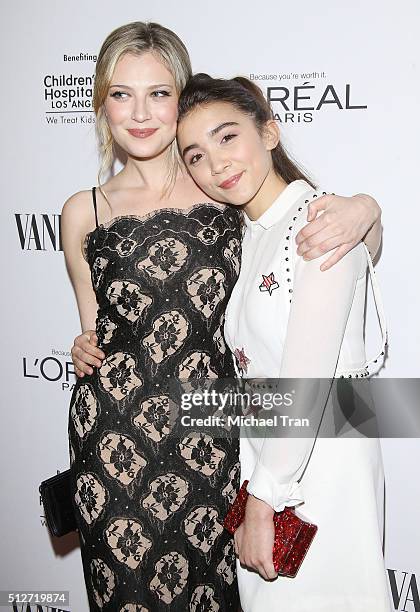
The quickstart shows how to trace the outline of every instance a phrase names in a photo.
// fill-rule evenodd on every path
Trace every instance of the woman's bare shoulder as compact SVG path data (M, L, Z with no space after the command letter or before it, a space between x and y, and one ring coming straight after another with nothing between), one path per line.
M92 222L94 223L94 212L92 200L92 194L91 190L82 190L71 195L65 202L62 209L61 218L62 222L70 224L73 228L77 227L84 228Z

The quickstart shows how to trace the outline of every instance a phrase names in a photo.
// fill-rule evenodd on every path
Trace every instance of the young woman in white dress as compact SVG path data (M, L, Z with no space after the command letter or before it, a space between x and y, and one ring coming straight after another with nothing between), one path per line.
M243 207L245 227L242 249L241 271L226 311L225 338L237 360L238 373L248 378L329 378L341 376L363 377L370 374L363 341L364 306L367 268L372 266L367 249L361 244L349 251L335 266L324 272L320 272L320 262L297 257L294 246L296 235L306 222L308 205L320 194L288 157L280 142L278 127L260 90L246 78L223 80L197 74L181 95L179 109L178 144L185 163L196 183L213 199ZM256 444L241 438L241 480L249 480L245 520L235 534L239 588L243 612L389 612L390 606L382 549L384 476L379 440L359 437L344 439L317 438L311 457L312 439L266 439ZM302 506L302 514L318 526L318 532L295 579L276 576L272 560L274 531L272 514L288 506ZM300 478L310 455L310 460L301 483Z

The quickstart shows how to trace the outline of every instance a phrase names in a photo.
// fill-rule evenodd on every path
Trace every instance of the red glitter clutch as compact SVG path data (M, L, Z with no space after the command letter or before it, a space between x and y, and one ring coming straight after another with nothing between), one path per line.
M274 513L273 519L275 528L275 535L273 551L273 562L275 570L279 575L291 577L295 577L313 539L317 530L317 526L301 519L295 514L294 509L286 507L283 511ZM246 479L242 485L235 500L229 510L224 521L224 526L232 535L244 520L246 503L248 497L247 486L248 482Z

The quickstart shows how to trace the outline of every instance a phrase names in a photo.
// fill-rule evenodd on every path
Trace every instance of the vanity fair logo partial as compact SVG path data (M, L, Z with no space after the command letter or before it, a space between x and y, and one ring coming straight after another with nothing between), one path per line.
M311 123L319 113L335 111L362 111L368 108L359 87L349 82L334 83L329 80L325 72L291 72L289 73L250 73L249 78L261 88L272 108L276 119L281 123Z
M393 569L387 569L393 605L395 610L403 612L420 612L420 599L419 594L418 581L415 574L408 571L397 570Z
M61 215L48 213L14 213L15 220L20 247L24 251L62 251L61 232Z

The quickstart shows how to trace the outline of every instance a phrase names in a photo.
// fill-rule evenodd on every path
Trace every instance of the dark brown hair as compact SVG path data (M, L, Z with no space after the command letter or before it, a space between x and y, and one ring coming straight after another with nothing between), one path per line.
M233 105L240 111L252 117L258 131L262 133L267 122L275 117L269 104L266 100L261 90L253 83L245 77L238 77L231 79L215 79L204 73L198 73L190 78L180 96L178 108L178 122L183 119L198 106L204 106L216 102L225 102ZM314 185L304 172L289 156L280 141L271 152L275 172L288 184L295 180L304 179L315 189Z

